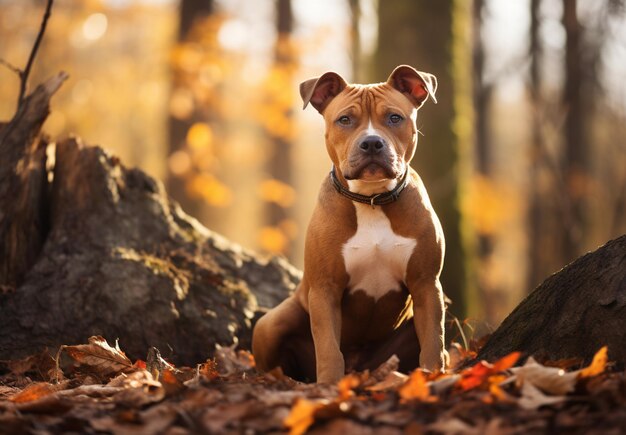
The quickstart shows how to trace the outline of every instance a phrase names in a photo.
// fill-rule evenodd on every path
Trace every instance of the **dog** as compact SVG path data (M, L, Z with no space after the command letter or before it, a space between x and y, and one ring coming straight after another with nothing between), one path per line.
M265 371L281 366L284 373L298 380L335 383L352 370L374 369L394 354L399 358L400 370L409 371L419 366L432 371L444 371L447 355L444 349L444 297L439 278L442 269L445 246L443 231L420 177L408 164L415 154L418 138L416 122L418 109L430 98L436 103L437 80L433 75L402 64L393 71L386 82L366 85L349 84L337 73L329 72L300 84L300 92L305 108L311 104L324 118L326 148L334 166L322 183L318 199L306 234L303 279L294 293L259 319L254 328L252 348L258 368Z

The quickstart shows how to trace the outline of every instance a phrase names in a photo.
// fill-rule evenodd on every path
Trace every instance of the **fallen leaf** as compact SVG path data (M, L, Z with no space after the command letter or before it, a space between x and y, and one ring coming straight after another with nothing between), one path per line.
M507 370L515 365L515 364L519 359L521 355L521 352L513 352L508 355L493 363L493 370L496 372Z
M54 359L49 355L47 350L44 350L36 354L18 360L0 361L0 365L4 365L14 376L24 376L28 373L32 373L36 374L36 378L45 381L50 381L54 373L55 363ZM34 376L28 375L32 378Z
M547 396L531 383L529 382L522 383L521 392L521 396L517 403L521 407L528 410L535 410L542 406L551 405L564 402L566 400L565 396Z
M480 434L481 432L479 429L471 426L458 418L454 418L442 419L430 424L427 428L429 432L434 432L448 434Z
M37 400L54 393L65 387L68 383L60 384L53 384L45 382L41 382L32 384L20 392L10 397L9 400L15 403L22 403L31 402Z
M162 358L160 351L155 347L150 347L147 355L146 362L146 370L151 373L154 379L158 381L161 373L165 371L171 371L176 372L177 370L174 366Z
M397 372L399 365L399 358L394 354L386 361L374 370L371 373L369 377L363 384L365 387L370 386L387 378L389 374L393 372Z
M63 349L68 355L80 364L87 366L97 374L101 376L110 377L120 373L134 370L133 365L123 352L110 346L104 338L100 336L93 336L89 338L89 344L72 346L64 346Z
M20 391L18 388L1 385L0 386L0 400L2 400L11 396L15 395Z
M209 359L204 363L200 365L198 370L200 375L208 380L212 380L218 378L219 374L217 370L217 362L213 359Z
M374 392L396 389L402 385L408 380L408 376L402 373L395 371L391 371L385 378L379 382L373 385L366 388L366 390Z
M436 380L431 382L430 386L433 394L438 396L444 393L452 388L461 379L461 375L457 374L452 375L447 375Z
M466 391L482 386L488 386L489 382L488 381L489 377L512 367L518 360L521 355L521 352L514 352L491 364L485 361L481 361L473 366L463 371L462 376L458 384L461 390Z
M235 352L235 345L224 347L216 343L215 360L219 374L225 376L243 372L253 369L255 365L254 357L250 352L241 350Z
M403 386L399 388L398 392L401 398L405 401L416 399L421 401L430 402L435 401L436 397L430 395L430 388L428 384L426 375L419 369L415 369L409 376L408 380Z
M313 402L306 399L299 398L292 408L289 414L284 420L284 424L290 431L290 435L300 435L306 432L308 428L312 425L315 419L314 415L315 411L319 409L323 406L324 402Z
M538 363L534 358L530 357L523 366L511 369L516 377L519 384L529 382L544 392L554 395L564 395L574 390L578 374L575 372L566 373L563 369L551 367L547 367Z
M591 364L587 367L579 371L579 378L587 378L599 375L605 371L608 360L608 347L604 346L595 354Z
M354 394L353 389L357 387L361 384L361 378L356 374L352 373L343 377L338 383L338 387L339 395L338 400L344 401L355 395Z

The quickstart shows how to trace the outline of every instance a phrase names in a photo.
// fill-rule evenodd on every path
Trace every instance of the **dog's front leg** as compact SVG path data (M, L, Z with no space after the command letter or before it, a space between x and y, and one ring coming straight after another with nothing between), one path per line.
M310 288L308 299L312 333L315 349L317 382L324 383L335 383L345 375L345 362L340 349L341 329L341 299L338 292L317 288Z
M421 280L409 285L409 289L413 300L414 312L414 324L419 343L421 348L419 360L420 367L428 369L432 371L441 371L445 369L445 365L447 361L447 354L444 348L444 308L443 293L439 279L431 279L429 280Z

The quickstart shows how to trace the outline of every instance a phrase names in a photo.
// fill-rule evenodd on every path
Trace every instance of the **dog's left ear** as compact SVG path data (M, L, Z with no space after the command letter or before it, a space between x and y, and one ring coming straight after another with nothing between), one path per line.
M437 102L435 95L437 87L437 80L435 76L429 73L418 71L412 67L407 65L401 65L396 67L389 77L387 83L400 92L404 94L415 104L417 108L421 107L427 99L429 95L436 104Z

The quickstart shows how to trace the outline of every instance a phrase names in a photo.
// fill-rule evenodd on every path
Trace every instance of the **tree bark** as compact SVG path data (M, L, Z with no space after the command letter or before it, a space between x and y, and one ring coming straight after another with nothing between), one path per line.
M563 92L563 102L566 112L564 127L564 145L563 168L565 179L567 183L567 193L570 205L569 209L568 224L563 226L562 262L570 261L581 253L584 241L586 197L585 187L588 183L589 173L589 158L588 127L587 120L591 119L589 91L587 93L588 86L584 79L583 28L578 18L577 11L577 0L563 0L563 16L562 21L566 36L565 49L565 80Z
M40 251L44 241L46 227L45 192L46 179L45 156L47 141L39 135L40 129L49 113L49 100L67 77L66 73L60 73L36 89L26 100L22 101L14 118L0 129L0 155L2 159L0 166L0 287L9 292L19 284L27 270L32 266Z
M276 0L275 6L276 16L276 41L274 49L274 70L281 72L278 76L283 80L282 85L288 89L293 89L293 76L295 69L295 51L293 47L292 35L294 22L291 0ZM267 170L272 178L289 186L293 186L293 138L289 132L273 132L266 128L266 133L271 144L271 156L267 162ZM293 236L280 228L293 218L293 209L291 205L273 203L268 201L265 205L265 222L267 226L272 227L284 234L285 240L284 247L278 251L292 259L294 255L293 249L294 245ZM280 103L276 95L270 94L267 98L269 105L277 112L276 116L281 118L285 124L293 123L293 104Z
M200 21L212 15L214 11L214 0L181 0L179 10L179 20L178 45L188 42L195 24L197 26ZM186 135L194 122L206 122L209 118L197 107L199 103L193 99L194 108L186 118L177 117L174 113L170 114L168 122L168 157L180 150L184 150L186 146ZM190 196L186 188L187 179L171 172L167 180L168 193L180 203L187 212L204 221L203 213L205 206L200 199ZM174 64L171 71L172 83L170 99L174 96L175 92L183 90L191 93L188 77L189 73L181 69L179 65Z
M461 193L464 189L472 146L471 57L469 30L471 26L471 3L458 0L444 0L435 2L424 0L388 0L378 2L379 26L378 49L375 55L373 81L385 80L392 70L399 64L409 64L420 70L432 73L438 78L437 106L429 102L418 113L418 126L421 131L416 155L412 164L423 179L435 209L442 223L446 240L445 262L441 278L444 291L452 301L451 311L459 318L465 318L471 309L474 288L469 256L470 247L466 222L460 208Z
M131 358L143 358L152 345L178 364L194 364L211 356L216 343L230 344L236 341L248 348L255 311L274 306L288 295L299 280L299 272L280 258L262 259L203 227L167 196L162 185L138 169L128 169L100 148L83 146L78 139L69 139L57 144L52 184L48 183L42 154L37 133L48 112L48 100L54 89L38 99L40 88L26 101L24 113L37 113L39 117L19 116L13 126L13 138L19 133L25 142L3 140L1 145L9 151L22 148L22 159L3 159L0 170L4 174L17 170L26 162L38 163L28 177L10 179L12 190L2 189L2 221L13 225L13 231L0 233L0 246L14 256L1 258L2 270L23 271L16 287L0 293L0 359L14 359L40 350L44 347L55 348L63 344L83 343L90 335L102 335L110 341L118 338ZM27 244L32 234L37 243Z
M610 360L622 364L626 363L626 281L626 235L622 235L591 253L586 254L547 279L524 300L516 308L493 334L479 353L478 359L494 360L514 351L521 351L528 355L533 355L540 359L555 360L567 358L580 358L590 361L597 350L603 346L608 346Z

